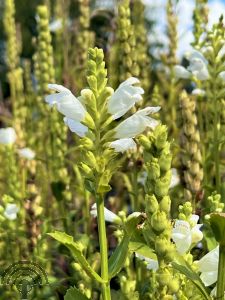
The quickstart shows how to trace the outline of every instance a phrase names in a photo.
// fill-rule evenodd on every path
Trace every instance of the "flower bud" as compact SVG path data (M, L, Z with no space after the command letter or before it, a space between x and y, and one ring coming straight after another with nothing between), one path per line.
M158 159L154 158L153 158L151 162L147 166L149 170L148 175L149 179L151 179L155 181L160 177L160 167L158 163Z
M164 211L164 212L168 213L170 212L171 204L171 200L169 196L167 195L168 196L164 196L162 200L160 202L160 210Z
M146 207L146 211L147 215L148 213L152 214L156 212L157 211L159 207L158 202L155 196L156 195L150 195L146 194L145 197Z
M163 232L166 228L168 224L168 222L167 217L165 212L161 211L158 211L154 213L151 218L151 225L154 230L158 232Z
M138 138L138 142L147 150L149 150L151 147L151 143L149 139L144 135L140 135Z
M167 127L164 125L159 125L161 126L157 126L154 132L155 137L156 141L155 139L155 144L158 149L160 149L164 148L167 142Z

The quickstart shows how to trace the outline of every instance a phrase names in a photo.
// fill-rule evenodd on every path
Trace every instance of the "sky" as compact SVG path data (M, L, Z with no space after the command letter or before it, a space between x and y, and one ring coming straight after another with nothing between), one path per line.
M178 55L180 56L190 49L190 44L193 38L192 31L193 22L192 19L192 15L194 7L195 0L180 0L176 7L176 11L178 18L178 32L179 40ZM155 1L151 0L143 0L146 5L146 13L147 17L156 21L156 25L154 29L154 34L149 35L150 43L153 39L155 41L156 39L166 44L167 40L165 33L166 23L166 16L165 12L166 0L159 0ZM209 3L209 28L216 22L217 22L221 14L225 14L225 0L210 0Z

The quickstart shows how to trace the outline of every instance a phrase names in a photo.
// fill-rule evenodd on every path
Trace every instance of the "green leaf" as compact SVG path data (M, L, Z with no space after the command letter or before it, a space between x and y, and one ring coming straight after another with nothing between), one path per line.
M80 292L77 288L73 287L72 289L72 287L68 290L67 291L67 292L64 298L64 300L88 300L88 298Z
M187 263L183 257L177 254L175 258L175 261L173 262L172 263L173 268L175 269L187 277L197 288L201 294L204 298L202 299L211 300L211 298L206 288L200 278L195 271L192 270L191 266Z
M129 251L134 252L136 252L141 255L148 258L152 259L157 260L157 256L156 255L153 251L153 249L149 248L146 244L139 242L134 241L130 241L129 246Z
M82 252L82 248L83 248L80 244L74 241L72 236L70 236L63 232L56 231L53 233L48 233L48 235L49 235L61 243L70 250L73 257L78 260L78 261L82 266L88 275L92 278L96 280L101 283L103 283L105 282L92 268L84 256Z
M110 279L119 273L119 272L123 266L126 259L129 248L129 246L130 236L126 234L125 235L120 243L117 247L116 249L111 256L109 260L109 277Z
M214 213L210 215L210 224L215 237L215 238L220 245L225 246L225 214L223 213Z
M129 243L132 235L141 219L142 219L142 214L138 215L133 213L128 218L125 224L125 230L124 237L111 256L109 260L109 278L111 278L118 274L125 262L129 249Z

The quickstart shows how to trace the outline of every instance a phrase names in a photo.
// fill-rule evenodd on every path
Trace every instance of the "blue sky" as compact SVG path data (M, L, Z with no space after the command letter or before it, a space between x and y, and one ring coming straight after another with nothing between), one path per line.
M182 55L186 51L190 50L190 44L193 38L191 30L193 25L192 16L195 0L180 0L176 8L176 12L178 17L179 23L178 27L179 37L179 55ZM165 8L167 0L159 0L155 1L151 0L143 0L147 7L146 12L148 18L153 19L157 22L157 26L155 26L155 34L151 34L149 37L150 41L157 39L164 42L166 45L167 39L165 33L166 21ZM225 14L225 0L209 0L209 27L211 27L213 23L217 22L221 14Z

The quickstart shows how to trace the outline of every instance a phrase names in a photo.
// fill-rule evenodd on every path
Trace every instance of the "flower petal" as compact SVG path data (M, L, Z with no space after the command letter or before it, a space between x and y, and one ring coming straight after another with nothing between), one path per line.
M79 122L65 117L64 120L65 124L68 126L71 131L75 133L79 136L82 137L84 137L88 131L88 127L84 125Z
M136 144L132 138L126 138L122 139L119 139L115 141L110 143L110 147L115 149L116 152L124 152L130 150L136 150Z

